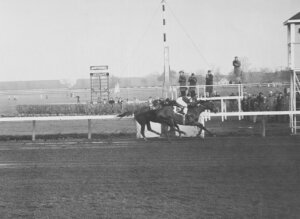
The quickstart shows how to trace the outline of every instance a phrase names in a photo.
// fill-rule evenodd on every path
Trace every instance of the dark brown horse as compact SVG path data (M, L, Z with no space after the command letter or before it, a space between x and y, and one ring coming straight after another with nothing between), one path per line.
M200 129L197 136L200 136L203 130L207 132L212 135L214 134L205 128L203 124L202 124L198 121L199 119L200 114L206 110L209 110L215 113L217 112L217 109L212 101L207 101L199 100L195 102L193 102L188 104L188 110L186 115L185 116L180 114L175 113L174 118L175 123L182 125L191 126L196 126Z
M174 100L167 99L165 100L161 100L157 101L156 106L154 109L145 109L133 112L126 112L119 115L118 116L118 117L122 117L127 116L134 114L134 117L137 122L141 125L141 133L145 141L146 140L147 140L145 136L145 126L147 126L148 131L152 132L158 135L160 135L161 134L157 132L153 130L152 130L150 122L161 123L159 124L164 124L170 127L170 132L173 131L177 131L180 135L185 133L181 131L180 130L178 126L174 121L174 118L175 114L173 108L174 106L181 107L183 107ZM167 137L169 140L169 136L167 132Z

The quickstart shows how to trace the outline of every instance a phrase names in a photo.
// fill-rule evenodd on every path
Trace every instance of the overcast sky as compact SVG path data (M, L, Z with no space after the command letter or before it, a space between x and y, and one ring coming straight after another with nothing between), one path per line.
M89 65L109 65L111 74L121 77L132 76L144 76L148 74L163 71L163 52L161 0L0 0L0 81L75 78L89 78ZM170 62L171 68L177 71L184 70L188 72L219 67L222 73L228 73L232 68L232 61L234 56L247 57L252 68L268 67L272 69L287 65L286 27L282 23L300 11L300 0L294 0L204 0L167 0L167 22L168 30L167 37L170 48Z

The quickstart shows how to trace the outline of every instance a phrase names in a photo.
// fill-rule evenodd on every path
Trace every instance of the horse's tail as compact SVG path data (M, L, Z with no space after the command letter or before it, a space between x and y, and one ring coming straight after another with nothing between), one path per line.
M116 116L121 118L127 116L131 116L133 113L134 112L129 112L127 111L123 113Z

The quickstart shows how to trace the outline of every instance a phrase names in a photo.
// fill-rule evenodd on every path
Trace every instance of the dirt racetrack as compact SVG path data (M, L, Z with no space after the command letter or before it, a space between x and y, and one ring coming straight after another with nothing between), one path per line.
M171 143L158 139L154 139L146 143L140 140L130 140L118 139L109 142L105 141L91 142L83 140L79 141L52 141L33 143L24 141L16 142L0 142L0 218L297 218L300 214L300 156L299 137L293 136L284 137L231 137L209 138L202 140L193 138L189 139L177 139Z

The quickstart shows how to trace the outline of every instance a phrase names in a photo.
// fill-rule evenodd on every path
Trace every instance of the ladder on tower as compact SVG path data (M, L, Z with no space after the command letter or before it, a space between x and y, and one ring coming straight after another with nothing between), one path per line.
M296 101L295 99L296 104L295 102L296 107L296 111L300 111L300 71L295 71L295 95ZM295 134L300 134L299 132L300 130L300 115L296 115L295 118Z
M300 111L300 69L295 69L297 70L293 70L293 85L290 87L292 88L291 91L290 96L291 94L291 110ZM293 131L293 134L300 134L300 115L292 115L291 118L291 127Z
M91 97L91 103L98 103L108 101L110 97L109 82L109 77L108 66L91 66L90 68L91 74L90 72L90 77Z

